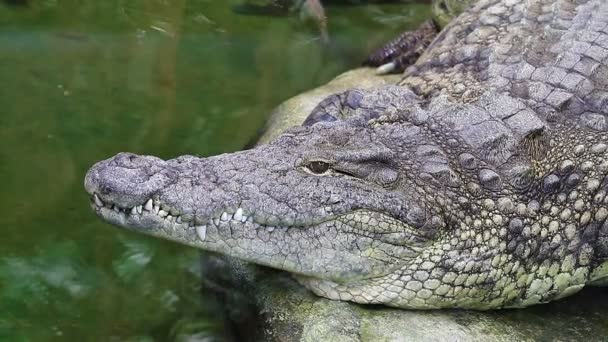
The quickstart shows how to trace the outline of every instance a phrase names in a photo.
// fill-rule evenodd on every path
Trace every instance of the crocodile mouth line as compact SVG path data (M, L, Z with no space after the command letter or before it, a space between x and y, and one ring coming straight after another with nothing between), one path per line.
M342 217L347 217L354 212L337 215L331 215L323 220L311 220L308 225L304 224L298 224L272 225L254 220L253 214L248 215L243 208L239 207L233 212L226 210L216 217L201 219L192 214L186 213L180 213L165 207L160 201L150 198L145 203L131 207L122 207L108 201L103 201L96 192L90 197L91 205L102 217L111 221L113 219L111 215L118 215L122 225L128 225L129 221L134 222L140 222L145 218L154 220L166 227L171 227L174 231L177 227L196 230L196 234L201 241L205 241L207 236L207 227L212 226L219 229L222 225L243 224L250 224L259 229L265 229L268 233L272 233L276 230L286 230L290 228L303 228L312 225L317 225L334 220L338 220Z
M133 207L121 207L115 204L108 202L104 202L95 192L91 198L91 203L104 217L103 209L109 213L114 212L126 220L140 220L146 215L151 216L160 222L170 225L179 225L184 227L195 228L198 236L201 241L205 241L207 226L211 224L218 228L221 224L239 223L244 224L248 222L254 224L265 227L270 232L274 231L275 227L265 226L254 221L252 215L246 215L243 209L239 208L232 214L227 211L222 212L220 216L216 218L209 219L207 224L199 224L193 214L182 214L163 208L162 204L157 200L149 199L144 203Z
M170 226L175 230L177 227L195 229L199 239L205 242L207 235L207 227L212 226L219 229L221 225L242 224L250 224L259 229L265 229L269 234L277 230L286 230L290 228L301 228L309 226L304 224L300 225L296 224L272 225L254 220L253 214L248 215L243 208L239 207L233 213L229 210L225 210L217 217L206 218L201 220L193 214L185 213L179 213L164 207L160 201L150 198L145 203L131 207L122 207L108 201L103 201L96 192L90 198L91 206L105 219L112 220L111 214L118 215L123 222L121 223L126 224L130 221L142 221L144 217L151 218L156 221L165 226ZM320 224L337 218L338 216L331 215L328 219L313 222L312 220L309 225L316 224Z

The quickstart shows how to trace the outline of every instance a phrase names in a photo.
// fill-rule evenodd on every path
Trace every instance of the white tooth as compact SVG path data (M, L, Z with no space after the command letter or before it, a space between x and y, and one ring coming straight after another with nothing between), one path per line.
M176 219L176 223L181 224L182 222L181 216L178 216Z
M171 222L173 222L174 218L172 215L169 215L165 218Z
M153 209L153 204L152 199L149 199L145 204L144 209L148 211L152 211Z
M229 215L225 212L223 212L220 219L222 220L220 221L228 221L230 219Z
M247 217L247 221L249 222L253 222L253 220L252 216L248 216L250 217Z
M137 215L137 211L136 207L133 207L130 212L132 216L133 215Z
M156 205L154 205L153 208L153 210L155 214L159 214L160 208L160 206Z
M103 201L101 201L97 194L94 194L94 199L96 206L101 207L105 206L104 205Z
M219 226L220 220L218 219L213 219L213 222L215 226Z
M120 208L118 206L114 206L113 209L115 212L119 213L120 212Z
M162 210L161 209L158 213L159 216L164 217L168 215L168 213L166 211Z
M200 240L203 241L205 240L206 236L206 226L197 226L196 229L197 234Z
M274 231L275 227L267 227L267 231L270 232Z
M136 212L141 215L143 212L143 206L141 205L134 207L136 208Z
M243 223L247 221L248 217L244 215L243 215L240 221Z
M233 218L233 219L237 221L241 221L241 220L243 216L243 212L242 208L238 208L236 212L234 213Z

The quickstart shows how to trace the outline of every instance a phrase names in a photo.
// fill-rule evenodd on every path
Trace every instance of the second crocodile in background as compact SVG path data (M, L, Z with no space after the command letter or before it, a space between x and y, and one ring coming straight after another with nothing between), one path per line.
M608 63L608 3L602 0L572 1L478 1L444 29L398 84L367 90L354 89L329 97L316 108L303 126L291 129L271 142L251 150L205 158L185 156L170 160L124 153L93 165L84 182L95 212L105 221L133 230L291 272L302 284L317 294L332 299L419 309L454 307L481 309L523 307L569 296L587 285L605 285L608 281Z

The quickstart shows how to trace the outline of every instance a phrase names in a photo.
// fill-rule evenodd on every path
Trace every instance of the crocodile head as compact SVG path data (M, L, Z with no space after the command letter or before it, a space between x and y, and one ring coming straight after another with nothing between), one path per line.
M378 303L405 308L456 307L482 309L525 306L558 299L576 292L588 283L605 284L608 272L608 208L608 190L602 180L608 167L603 157L608 145L601 133L586 132L588 146L580 143L577 133L555 135L534 113L506 95L489 92L480 96L476 103L457 104L442 95L427 103L402 88L387 87L362 93L354 90L329 98L305 121L305 126L291 129L270 143L245 151L204 158L185 156L165 161L155 157L121 153L92 167L84 181L95 212L105 220L119 226L293 273L304 286L327 298L366 303Z
M412 188L403 187L404 165L400 163L395 150L385 146L374 131L362 126L350 125L341 122L294 129L269 144L251 150L205 158L185 156L165 161L155 157L121 153L92 167L86 177L85 186L92 199L92 207L101 218L113 224L204 249L223 253L256 263L289 271L302 276L329 280L340 283L357 281L390 274L418 254L435 232L421 195Z

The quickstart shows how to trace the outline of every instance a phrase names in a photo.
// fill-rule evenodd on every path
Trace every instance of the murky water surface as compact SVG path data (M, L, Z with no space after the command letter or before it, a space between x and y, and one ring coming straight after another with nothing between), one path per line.
M321 45L317 29L301 22L296 14L289 17L263 17L236 15L231 8L240 1L191 0L187 1L99 0L0 0L0 178L3 184L0 193L0 340L17 341L150 341L179 340L186 337L221 341L229 329L217 315L222 309L210 296L200 292L199 259L196 250L122 231L100 222L91 211L82 184L85 172L93 163L123 150L169 158L182 154L209 155L238 150L255 138L272 108L289 97L327 81L340 72L356 66L366 53L401 30L414 26L429 15L428 5L417 3L328 7L330 46Z

